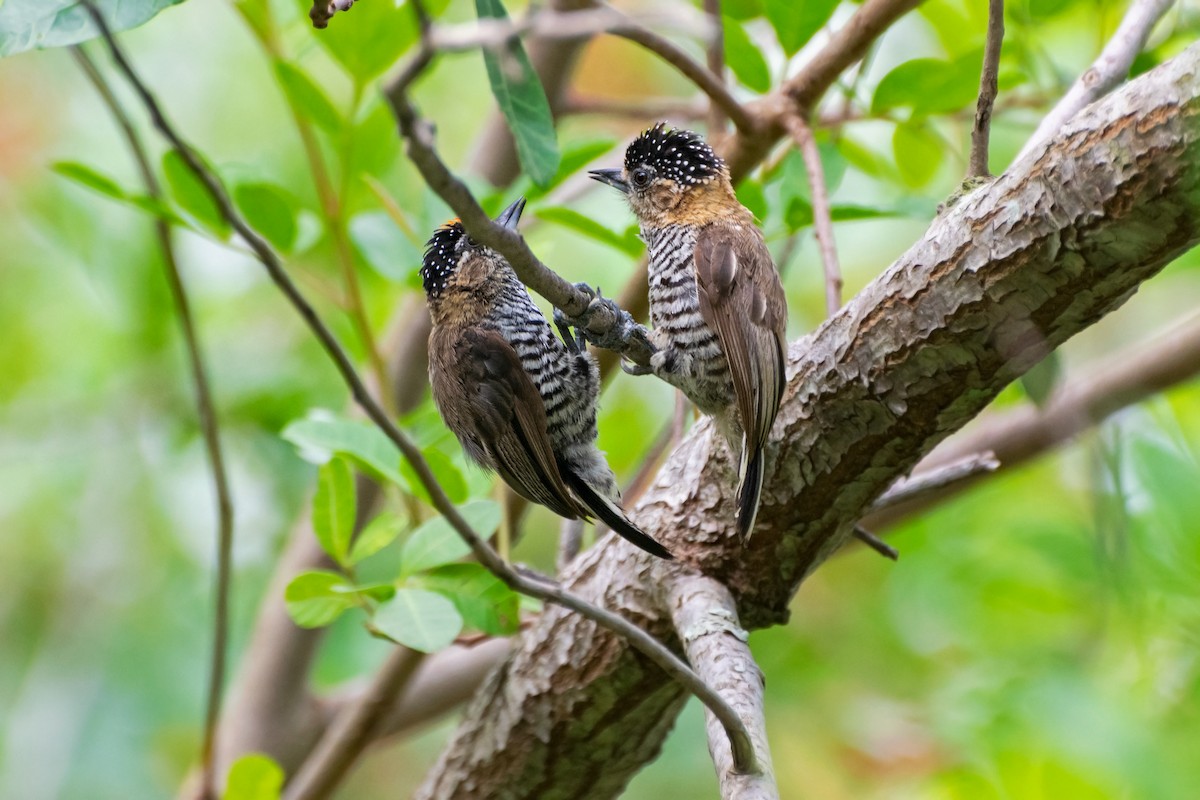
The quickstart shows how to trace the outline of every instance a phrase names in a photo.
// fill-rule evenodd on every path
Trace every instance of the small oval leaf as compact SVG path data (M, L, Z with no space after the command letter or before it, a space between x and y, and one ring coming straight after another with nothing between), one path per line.
M373 616L372 623L377 630L397 642L417 651L428 653L436 652L450 645L463 629L463 618L450 600L438 593L422 589L410 588L400 588L390 600L380 605Z

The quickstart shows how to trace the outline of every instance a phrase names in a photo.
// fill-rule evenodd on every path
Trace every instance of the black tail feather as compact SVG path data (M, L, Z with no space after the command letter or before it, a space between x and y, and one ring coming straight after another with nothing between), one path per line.
M752 533L759 507L763 481L764 453L761 448L750 454L745 453L745 443L743 443L743 459L744 466L742 470L737 521L738 531L743 541L748 541Z
M605 497L568 469L561 469L565 481L589 510L600 520L625 539L641 549L657 557L669 560L673 559L672 554L663 546L631 522L614 502Z

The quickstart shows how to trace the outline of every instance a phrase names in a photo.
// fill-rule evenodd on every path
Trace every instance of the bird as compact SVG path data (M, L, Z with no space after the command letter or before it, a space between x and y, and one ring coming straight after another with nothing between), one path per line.
M679 389L702 413L713 417L738 461L738 503L736 526L744 542L751 538L760 502L764 474L764 448L779 409L785 384L786 300L779 274L752 213L736 198L727 165L699 134L660 122L637 136L625 150L623 168L591 170L590 177L622 191L636 217L649 255L649 306L653 332L649 339L656 349L648 367L626 367L633 374L652 373Z
M458 218L439 226L427 243L420 272L433 325L429 339L429 373L433 397L446 426L455 434L469 458L484 469L497 473L517 494L568 519L598 519L642 550L667 560L672 553L630 521L619 505L616 478L596 444L599 369L584 340L561 329L561 341L503 256L473 239ZM501 213L495 222L515 231L526 202L521 197Z

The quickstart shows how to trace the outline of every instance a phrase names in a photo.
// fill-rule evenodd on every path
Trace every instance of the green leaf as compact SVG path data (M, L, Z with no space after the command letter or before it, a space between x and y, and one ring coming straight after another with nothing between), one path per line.
M223 800L276 800L280 799L284 778L284 771L271 757L257 753L252 753L238 758L229 770Z
M424 448L422 453L435 478L451 501L456 504L463 502L468 498L467 484L462 474L446 454L434 448ZM432 505L432 498L409 462L405 460L400 463L400 470L415 496Z
M348 558L350 564L356 564L377 553L389 545L396 539L406 523L406 519L399 515L388 512L384 512L375 517L371 522L367 524L355 539Z
M775 30L778 38L788 57L793 56L818 31L826 24L839 4L839 0L764 0L764 11Z
M502 54L492 49L484 49L483 55L492 91L513 135L520 162L535 184L542 186L548 184L555 176L560 159L553 119L543 87L520 41L514 39ZM500 0L475 0L479 19L507 20L508 16Z
M397 642L417 651L431 653L442 649L451 644L463 628L463 618L450 600L438 593L418 588L399 588L391 600L380 605L373 616L372 623L377 630Z
M354 121L347 146L349 153L347 171L354 178L365 174L378 176L384 174L395 165L401 141L396 132L396 122L389 107L376 96L372 96Z
M317 489L313 499L312 520L316 536L324 551L339 564L346 566L350 542L353 537L356 517L356 493L353 473L347 461L336 456L319 470Z
M273 64L276 77L290 104L303 116L328 133L335 134L343 128L343 119L320 87L299 67L284 61L276 60Z
M553 177L543 186L532 186L525 193L526 199L532 201L544 196L552 189L560 184L568 178L578 173L580 169L616 146L617 141L612 139L598 139L577 144L563 151L559 165Z
M1044 407L1060 381L1062 371L1060 358L1057 351L1051 351L1046 357L1024 373L1020 379L1021 385L1027 395L1034 404L1040 408Z
M420 586L443 594L452 601L467 625L488 634L500 636L512 635L519 627L519 596L499 579L479 564L465 563L461 564L449 564L434 568L420 577L419 582Z
M419 270L422 258L421 250L409 240L387 213L382 211L360 213L351 219L349 225L350 238L359 254L377 273L391 281L404 282Z
M397 4L388 0L365 0L356 4L346 13L335 16L326 29L310 33L349 74L358 85L364 86L392 66L419 38L412 9L406 4ZM312 4L310 0L295 0L306 16ZM439 13L443 3L429 4L430 13Z
M769 67L758 46L750 37L740 23L726 16L723 20L724 43L726 63L738 79L749 88L761 93L767 93L771 87L771 76Z
M198 222L220 238L227 238L230 232L228 224L221 215L216 204L205 185L195 176L177 150L171 150L163 155L162 167L171 196L178 205Z
M401 554L401 577L412 575L421 571L457 561L469 554L470 548L444 517L439 516L424 523L405 541ZM492 500L475 500L461 506L458 510L476 533L485 538L498 528L501 518L501 507Z
M739 201L750 210L760 222L767 218L769 210L766 197L760 182L746 178L736 187L736 194Z
M87 11L78 0L2 0L0 4L0 57L32 49L62 47L86 41L99 35ZM178 4L181 0L96 0L96 4L114 33L136 27L146 22L165 8Z
M936 173L942 161L945 147L944 143L930 127L922 122L910 122L897 125L893 135L893 148L897 166L903 181L911 187L918 188L928 183Z
M233 199L235 204L252 228L262 235L277 249L284 252L289 252L294 244L297 236L297 224L292 207L283 190L271 184L258 182L239 184L234 188Z
M973 105L977 95L982 56L982 51L974 50L952 61L928 58L914 59L898 65L879 82L872 99L872 112L878 114L895 108L910 107L915 114L933 114L954 112Z
M287 611L297 625L304 628L314 628L326 626L334 621L345 611L355 605L354 588L347 583L342 575L327 571L308 571L300 574L289 583L285 591L285 600Z
M643 251L645 245L635 236L630 236L610 230L592 218L567 207L551 207L536 210L536 216L545 221L568 228L586 237L610 246L629 256L636 257Z
M87 165L78 162L68 161L61 161L53 164L51 170L83 186L108 197L122 201L128 200L129 194L112 178Z
M281 434L284 439L298 446L330 453L337 453L350 457L360 466L378 478L397 484L412 494L412 488L400 470L401 455L391 441L378 429L368 424L343 420L307 419L290 423Z
M722 13L734 19L743 21L762 16L764 12L763 5L763 0L723 0L721 7Z

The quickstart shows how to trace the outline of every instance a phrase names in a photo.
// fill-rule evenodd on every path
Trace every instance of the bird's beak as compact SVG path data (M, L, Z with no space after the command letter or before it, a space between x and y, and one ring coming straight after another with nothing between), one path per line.
M495 218L495 222L510 230L516 230L521 216L527 200L522 196L505 209Z
M629 193L629 185L622 177L622 170L618 169L601 169L599 170L592 170L587 173L593 179L611 186L625 194Z

